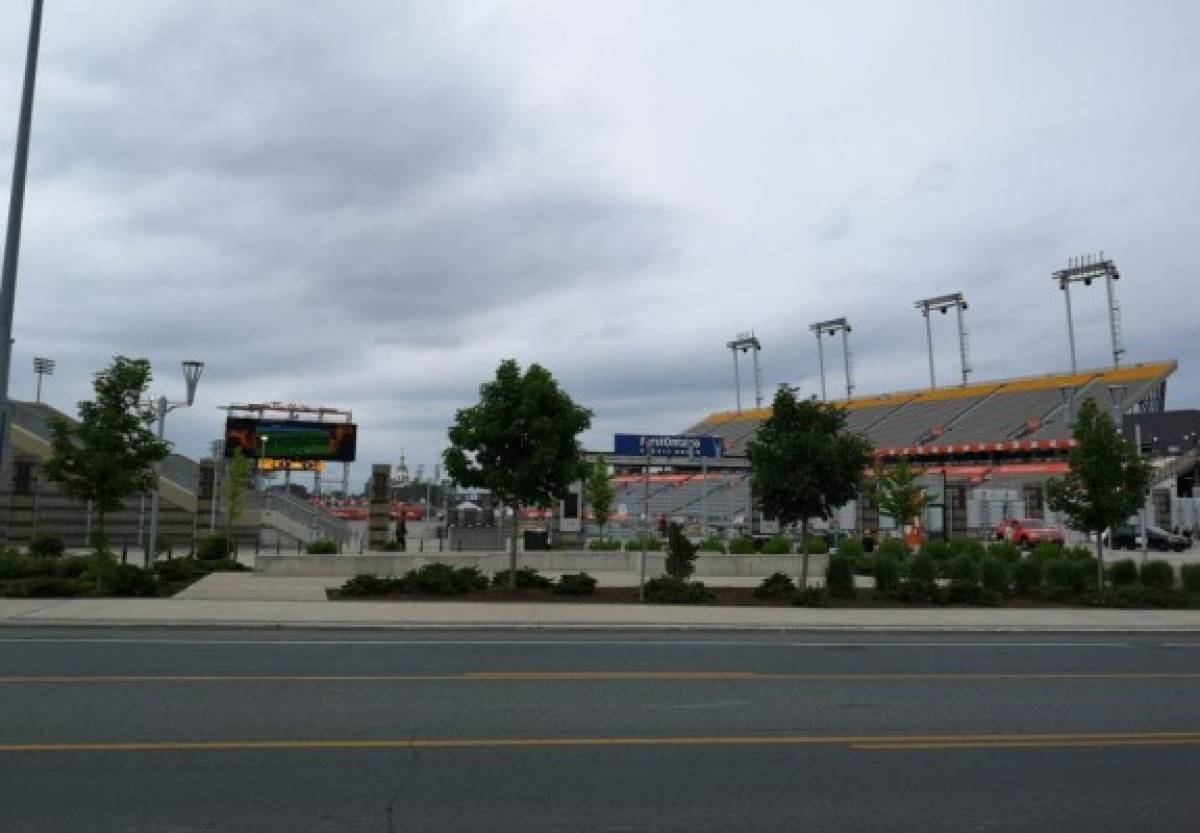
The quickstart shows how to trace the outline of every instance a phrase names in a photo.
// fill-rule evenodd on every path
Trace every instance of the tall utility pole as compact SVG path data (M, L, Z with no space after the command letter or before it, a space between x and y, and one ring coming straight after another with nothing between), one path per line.
M1078 372L1070 292L1071 283L1081 283L1085 286L1090 286L1094 280L1105 279L1110 333L1112 345L1113 367L1119 367L1121 357L1125 351L1122 342L1119 304L1116 299L1114 282L1120 279L1120 274L1113 261L1107 258L1101 252L1097 255L1087 255L1070 258L1067 268L1055 271L1052 276L1063 292L1066 306L1067 324L1072 373Z
M933 353L932 332L930 313L936 311L946 314L951 308L956 310L961 366L962 382L964 386L968 383L971 370L969 359L968 337L963 313L969 308L962 293L956 292L950 294L919 300L914 303L914 307L921 312L925 320L931 389L936 388Z
M761 409L762 405L761 378L761 373L759 361L759 353L762 345L752 331L740 333L734 340L727 342L727 348L731 350L734 362L735 388L737 407L737 411L741 412L741 397L738 353L751 352L754 376L755 398L755 407Z
M823 401L827 400L826 380L823 354L822 335L833 337L840 333L842 337L846 392L847 400L852 397L854 389L850 351L848 336L852 329L846 318L841 318L811 324L809 328L815 335L817 339L821 386L821 397Z
M43 0L33 0L23 88L20 106L2 269L0 273L0 472L4 472L4 462L7 456L11 416L9 397L9 381L12 351L13 316L28 157L42 13ZM3 517L3 537L7 537L7 517Z

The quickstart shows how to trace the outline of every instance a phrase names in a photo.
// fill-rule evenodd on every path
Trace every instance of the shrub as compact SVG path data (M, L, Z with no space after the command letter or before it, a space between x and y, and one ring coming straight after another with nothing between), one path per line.
M888 555L902 561L906 560L910 554L910 550L901 538L887 538L880 542L876 552L880 555Z
M338 543L329 539L317 539L307 545L306 550L307 554L338 554Z
M853 558L858 558L864 555L865 551L860 540L851 537L847 537L838 542L837 552L841 555Z
M62 556L65 551L63 541L59 536L48 533L40 533L31 540L28 550L31 556L43 558L50 558Z
M9 579L45 575L54 565L53 560L22 555L10 550L2 550L0 554L0 579Z
M359 574L346 581L340 589L341 594L347 596L383 596L396 587L396 580L383 579L371 574Z
M960 602L968 602L978 600L980 589L979 579L980 571L979 563L968 555L960 555L950 559L947 563L946 574L950 581L949 586L949 600Z
M562 575L553 587L553 593L561 595L588 595L593 594L597 585L597 580L588 574L582 573L566 574Z
M1090 583L1090 572L1087 561L1062 558L1044 561L1044 578L1052 596L1060 598L1081 595Z
M948 543L941 540L928 540L922 546L920 552L931 557L934 561L945 561L952 557L952 553Z
M900 562L893 557L886 555L876 556L873 573L874 572L876 592L880 594L893 594L899 589L900 579Z
M1014 564L1012 570L1014 591L1019 596L1026 596L1035 593L1041 585L1043 570L1041 561L1030 557L1021 559Z
M40 576L27 579L19 584L10 585L7 590L7 595L15 597L48 598L75 597L87 594L90 588L88 584L77 579L70 579L54 576Z
M1183 587L1187 592L1192 593L1200 592L1200 564L1183 564L1180 569L1180 576Z
M761 552L768 555L773 555L790 554L794 550L790 540L782 536L775 536L764 543Z
M952 556L966 556L980 561L986 554L986 548L982 542L973 538L953 538L948 545Z
M64 557L54 560L53 565L55 575L67 578L78 578L86 571L89 561L87 557L77 557Z
M542 575L535 569L527 567L516 569L515 578L515 586L519 588L547 588L553 585L552 580ZM500 587L507 587L513 571L507 569L496 572L492 579L493 586Z
M988 549L988 553L991 557L998 558L1010 564L1014 564L1021 559L1021 553L1019 549L1009 542L1005 541L991 543Z
M629 539L625 545L625 551L630 552L640 552L643 548L643 542L645 545L645 549L649 552L654 552L661 551L662 547L662 542L659 538L652 536L636 536Z
M873 576L876 568L876 556L864 554L856 557L844 556L851 560L855 574L862 576Z
M443 595L459 595L486 588L488 584L488 578L475 567L462 567L456 568L444 564L434 563L424 565L416 569L408 571L401 580L401 586L405 591Z
M849 558L839 555L834 555L829 558L827 569L825 585L830 595L837 598L853 598L855 594L853 565Z
M203 561L216 560L228 558L230 551L228 538L224 535L218 534L212 534L201 538L197 546L197 558Z
M1133 584L1109 588L1092 600L1095 605L1123 608L1177 608L1187 606L1188 596L1177 589L1151 589L1139 584Z
M820 607L825 605L826 599L823 589L818 587L799 588L792 597L792 602L794 606L809 607Z
M89 557L87 566L80 579L94 583L97 595L128 597L158 596L158 578L156 573L130 564L119 564L110 554L102 553Z
M1090 547L1081 545L1070 547L1062 550L1064 557L1075 560L1094 559L1094 553Z
M980 563L980 582L985 593L992 597L1003 598L1009 596L1012 571L1008 561L995 556L989 556Z
M752 554L756 552L754 540L751 537L742 535L734 538L729 542L728 551L731 554L745 555Z
M588 542L588 551L618 551L622 549L622 545L620 541L611 539L593 539Z
M207 574L208 570L192 558L181 558L167 561L159 561L154 565L153 570L161 582L174 583L186 581L201 575Z
M804 547L806 552L809 554L819 555L828 553L829 549L828 543L823 537L817 536L810 536L805 543Z
M754 596L761 598L788 598L795 594L796 588L795 582L787 575L781 572L775 572L763 580L754 591Z
M1136 563L1131 559L1123 559L1115 562L1108 568L1107 573L1108 580L1114 586L1121 586L1130 585L1136 583L1138 579L1138 571Z
M1152 560L1142 565L1140 572L1141 583L1149 590L1170 590L1174 585L1174 571L1170 563L1163 560Z
M923 553L913 558L909 565L908 576L902 587L906 597L914 599L926 599L933 598L937 589L936 579L937 567L933 559L930 555Z
M672 577L685 580L691 576L695 569L694 563L697 556L697 548L685 535L681 525L677 523L670 523L668 533L668 549L665 564L666 572Z
M1065 558L1067 554L1059 544L1047 542L1041 542L1034 547L1030 555L1040 561L1045 562Z
M712 552L724 554L727 550L723 540L715 536L709 536L698 543L698 551L703 552Z
M667 604L705 604L711 602L715 596L700 582L688 582L682 579L670 576L666 576L649 580L644 584L644 596L646 601Z

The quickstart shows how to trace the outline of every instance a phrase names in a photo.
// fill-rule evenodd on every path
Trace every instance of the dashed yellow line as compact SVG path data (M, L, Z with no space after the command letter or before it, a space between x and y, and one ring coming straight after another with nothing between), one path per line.
M0 744L0 753L272 751L339 750L534 749L636 747L779 747L828 746L870 751L958 750L992 748L1035 748L1200 745L1200 731L1174 732L929 735L815 735L516 738L464 738L353 740L243 740Z

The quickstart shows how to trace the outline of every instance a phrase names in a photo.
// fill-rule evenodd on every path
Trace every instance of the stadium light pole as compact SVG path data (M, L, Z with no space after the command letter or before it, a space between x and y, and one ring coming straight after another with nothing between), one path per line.
M55 368L55 360L36 356L33 360L33 366L37 379L35 402L40 404L42 391L43 377L47 375L53 375Z
M42 0L33 0L22 92L20 104L3 259L0 269L0 472L4 472L4 463L8 453L11 413L9 390L13 336L13 317L29 147L43 4ZM3 538L7 538L8 516L4 512Z
M960 353L962 382L964 386L968 383L971 370L969 360L968 337L963 314L969 306L961 291L916 301L913 306L921 312L925 320L931 389L937 388L934 366L932 334L930 315L931 311L938 311L945 315L952 307L956 312Z
M852 397L854 387L851 367L850 350L848 340L848 335L852 328L845 317L811 324L809 328L817 338L821 385L821 397L823 401L827 401L826 380L823 356L822 335L833 337L840 333L842 340L847 399Z
M1098 255L1086 255L1069 258L1067 268L1055 271L1052 276L1064 294L1072 373L1078 373L1076 349L1070 293L1071 283L1081 283L1085 286L1090 286L1094 280L1104 278L1106 285L1110 333L1112 344L1113 367L1120 367L1120 357L1125 353L1121 337L1119 304L1116 300L1114 282L1120 279L1120 273L1112 259L1107 260L1101 251Z
M759 363L759 353L762 345L752 331L740 333L735 339L728 342L726 346L733 353L737 410L741 412L740 382L738 353L752 352L752 360L753 364L756 408L762 408L761 377L761 371Z
M196 360L185 360L182 365L186 388L186 402L169 402L165 396L161 396L154 404L157 417L157 436L160 441L164 438L166 417L169 412L179 407L188 407L193 404L197 385L205 364ZM155 486L151 494L151 501L149 527L149 536L143 555L145 568L149 569L153 564L157 551L159 504L159 480L160 464L156 463L154 468L155 474Z

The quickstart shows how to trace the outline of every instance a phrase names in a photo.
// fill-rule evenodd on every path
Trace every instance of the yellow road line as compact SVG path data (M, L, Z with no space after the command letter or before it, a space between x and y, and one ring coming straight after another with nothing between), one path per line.
M1200 672L1181 671L1147 672L1014 673L767 673L734 671L658 672L635 671L619 672L580 672L468 672L456 674L396 675L36 675L0 676L0 684L155 684L296 683L360 683L489 682L603 682L658 681L689 682L728 681L856 682L965 681L1174 680L1200 680Z
M841 746L862 750L912 750L1002 748L1043 748L1081 746L1200 745L1200 731L1174 732L1031 734L933 735L831 735L610 737L387 739L381 740L276 740L104 742L0 744L0 753L53 752L260 751L343 750L515 749L635 747L764 746Z

